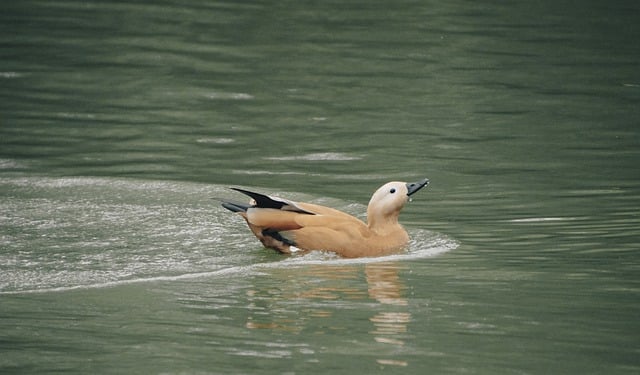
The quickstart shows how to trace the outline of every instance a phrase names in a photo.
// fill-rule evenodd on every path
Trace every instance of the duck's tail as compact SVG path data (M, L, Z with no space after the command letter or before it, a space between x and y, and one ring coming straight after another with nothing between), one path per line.
M233 212L246 212L249 207L253 207L251 205L234 202L228 202L222 201L221 204L223 207Z
M262 194L238 188L232 187L231 189L246 195L251 198L250 204L241 204L234 202L221 201L223 206L224 207L234 212L246 212L247 209L251 207L262 208L267 208L285 211L290 211L305 214L315 215L315 213L305 210L297 206L296 203L282 198L272 197Z

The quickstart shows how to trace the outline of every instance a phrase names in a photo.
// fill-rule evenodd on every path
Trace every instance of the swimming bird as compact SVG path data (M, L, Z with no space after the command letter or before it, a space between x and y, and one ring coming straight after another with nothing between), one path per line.
M251 197L250 203L222 202L222 206L233 212L239 213L245 220L253 233L265 246L287 254L317 250L332 252L347 258L382 256L398 252L407 246L409 239L408 234L398 221L399 213L411 196L429 183L428 178L418 182L408 183L395 181L387 183L378 189L370 199L367 210L367 223L339 210L315 204L298 202L270 196L238 188L230 188Z

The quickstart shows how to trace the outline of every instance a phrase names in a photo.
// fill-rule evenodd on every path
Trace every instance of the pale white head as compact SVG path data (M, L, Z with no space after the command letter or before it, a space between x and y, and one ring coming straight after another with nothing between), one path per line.
M421 181L412 183L399 182L397 181L387 183L378 189L373 195L369 203L367 212L368 222L370 226L374 226L384 223L397 223L398 216L401 210L409 199L411 195L418 191L429 183L428 178Z

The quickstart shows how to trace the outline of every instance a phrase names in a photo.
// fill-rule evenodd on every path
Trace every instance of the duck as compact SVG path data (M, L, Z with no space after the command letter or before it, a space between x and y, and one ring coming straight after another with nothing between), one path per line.
M306 253L312 251L320 251L331 252L345 258L376 257L397 253L405 249L409 241L409 234L398 221L401 210L414 194L429 184L429 179L411 183L396 181L389 182L383 185L374 192L367 206L367 221L365 222L349 214L333 208L311 203L298 202L259 193L236 187L229 188L250 197L249 204L223 200L222 206L232 212L239 214L246 222L251 231L264 247L273 249L283 254Z

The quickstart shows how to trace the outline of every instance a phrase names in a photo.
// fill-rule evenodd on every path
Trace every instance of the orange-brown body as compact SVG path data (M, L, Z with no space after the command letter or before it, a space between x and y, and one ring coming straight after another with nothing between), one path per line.
M395 253L405 248L409 240L408 234L398 221L399 213L409 199L409 196L428 184L428 179L417 183L390 182L378 189L371 198L367 211L367 223L339 210L314 204L295 202L263 195L240 189L234 189L254 198L251 205L223 203L225 207L240 214L246 221L253 234L260 240L265 247L272 248L283 253L292 253L298 251L320 250L334 252L341 256L349 258L379 256Z

